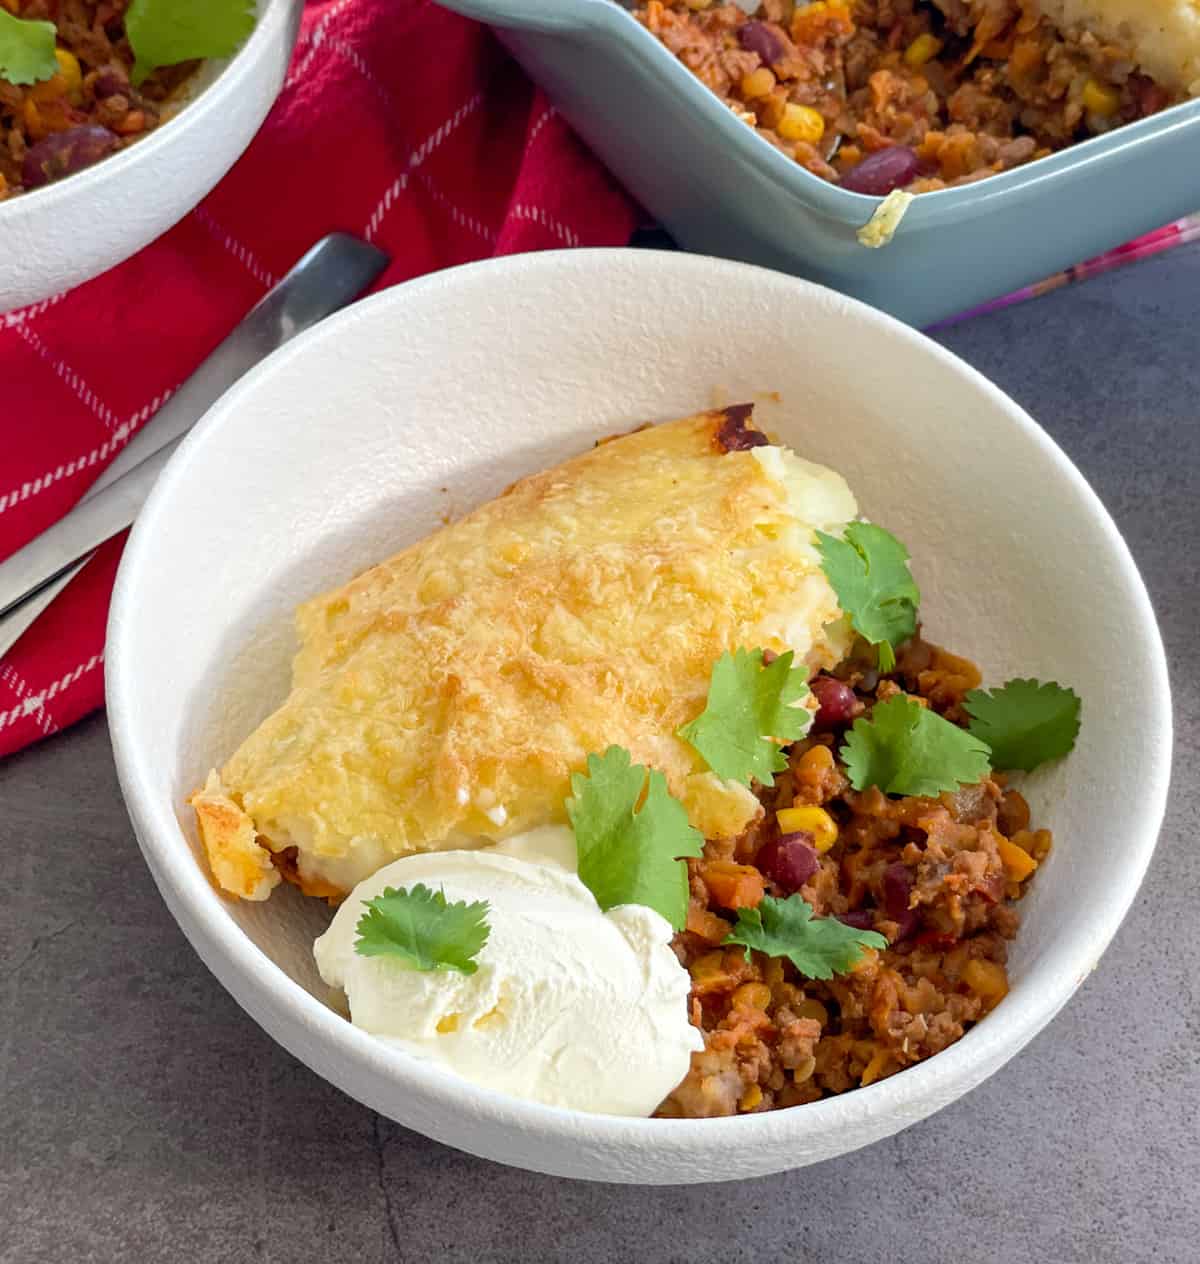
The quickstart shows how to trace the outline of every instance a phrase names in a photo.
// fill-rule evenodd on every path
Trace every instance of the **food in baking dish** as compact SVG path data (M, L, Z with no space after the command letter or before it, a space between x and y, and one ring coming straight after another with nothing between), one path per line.
M917 193L952 187L1009 169L1158 111L1200 91L1200 8L1195 0L815 0L749 0L744 4L699 0L645 0L634 9L636 18L758 133L811 172L855 192L880 196L898 188Z

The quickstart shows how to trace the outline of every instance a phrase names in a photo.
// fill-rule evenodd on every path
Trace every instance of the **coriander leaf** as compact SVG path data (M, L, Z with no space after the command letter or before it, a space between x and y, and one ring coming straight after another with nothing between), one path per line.
M888 945L887 939L877 932L858 930L833 917L813 918L813 907L796 893L784 900L765 896L758 907L738 909L738 922L723 943L745 946L747 959L752 948L772 957L784 957L790 960L800 973L810 978L824 980L848 970L862 957L864 948L885 949Z
M956 790L960 784L975 784L990 772L988 747L977 737L960 728L905 695L897 695L875 706L870 716L856 720L840 751L853 787L859 791L873 784L888 794L934 796L942 792Z
M490 929L485 919L489 909L487 901L448 903L443 890L434 891L419 883L407 889L386 888L382 894L364 903L367 910L357 922L355 950L363 956L395 956L421 971L452 970L469 976L477 970L475 958L488 940Z
M52 22L16 18L0 4L0 79L15 85L26 85L49 79L59 70L55 55L56 41L56 28Z
M1031 771L1043 763L1064 756L1074 747L1080 726L1081 700L1072 690L1052 682L1044 684L1032 679L1015 679L992 691L973 690L966 695L963 705L972 718L968 730L991 749L993 765L1001 769Z
M622 904L642 904L662 914L676 930L684 928L688 901L687 869L681 857L701 855L704 837L689 824L683 806L669 794L663 773L632 763L629 751L613 745L602 756L588 755L586 772L571 775L572 797L565 802L578 847L578 877L589 887L603 911Z
M797 704L809 694L804 671L792 668L793 654L790 650L764 666L763 651L738 649L732 654L725 652L713 667L705 710L694 720L678 729L676 734L695 748L719 777L749 785L753 777L768 785L773 782L773 773L788 767L779 745L803 737L812 723L812 713Z
M254 28L256 9L254 0L148 0L133 0L125 14L125 30L135 55L133 82L136 86L157 68L199 59L227 57L235 53Z
M853 627L864 639L879 647L879 667L882 672L890 672L895 666L894 647L915 634L920 592L908 568L909 554L904 545L885 529L869 523L852 522L845 529L843 540L820 531L816 532L823 569L843 611L850 616Z

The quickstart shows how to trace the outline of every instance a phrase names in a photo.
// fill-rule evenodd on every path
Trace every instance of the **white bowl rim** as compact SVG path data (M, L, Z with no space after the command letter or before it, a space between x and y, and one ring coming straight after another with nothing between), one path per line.
M256 73L259 53L275 45L290 19L290 11L295 0L263 0L263 8L248 39L227 62L216 78L185 104L178 113L143 139L71 176L22 193L0 203L0 229L4 229L5 221L32 214L52 216L57 204L86 198L102 183L119 180L132 165L151 162L163 148L183 142L185 135L196 131L218 113L223 102L247 77Z
M656 274L750 277L762 285L800 287L818 295L830 293L819 285L751 265L684 253L623 248L550 251L489 259L426 275L363 300L274 352L226 393L184 440L158 480L131 534L117 575L108 626L105 674L109 723L119 779L136 831L169 904L187 911L193 945L220 978L226 968L237 976L263 1013L293 1013L308 1038L326 1044L342 1059L338 1078L357 1069L359 1084L381 1076L417 1088L426 1103L533 1135L684 1156L703 1139L705 1147L763 1145L828 1133L883 1117L903 1124L916 1121L965 1092L1013 1056L1051 1020L1096 965L1129 909L1152 856L1166 807L1173 729L1166 655L1150 599L1127 546L1101 501L1066 455L1023 409L977 371L929 338L866 304L837 295L864 322L890 326L891 335L971 381L1080 495L1124 575L1124 597L1134 605L1152 667L1150 707L1164 755L1141 794L1145 804L1139 836L1130 840L1113 896L1061 952L1050 985L1006 998L1003 1022L980 1022L955 1044L935 1056L874 1084L789 1110L711 1119L648 1119L594 1114L543 1105L481 1087L402 1053L354 1026L303 989L220 911L219 897L181 837L173 803L163 801L140 765L137 728L138 669L127 651L123 628L136 617L139 575L149 560L159 521L170 514L175 488L186 481L192 452L238 422L242 400L295 359L315 354L347 327L428 292L481 284L501 290L513 278L547 273L569 260L574 267L602 272L616 260L636 256L650 286Z

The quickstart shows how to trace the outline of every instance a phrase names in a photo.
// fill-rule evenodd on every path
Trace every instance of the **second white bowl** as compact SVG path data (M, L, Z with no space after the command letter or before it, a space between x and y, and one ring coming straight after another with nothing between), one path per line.
M75 175L0 203L0 312L39 301L84 282L128 258L179 221L209 193L247 147L270 110L282 86L302 14L304 0L259 0L259 20L249 40L228 63L207 63L189 87L189 101L179 114L141 141Z

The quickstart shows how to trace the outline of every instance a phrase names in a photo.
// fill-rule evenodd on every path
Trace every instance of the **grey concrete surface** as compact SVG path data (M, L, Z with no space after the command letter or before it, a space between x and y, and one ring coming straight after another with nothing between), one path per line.
M0 906L0 965L5 985L0 1073L0 1259L15 1264L182 1261L588 1261L780 1261L858 1264L1191 1263L1200 1260L1200 1010L1198 1004L1200 857L1195 805L1199 789L1200 456L1200 251L1194 249L943 332L941 339L1023 401L1077 461L1122 526L1152 591L1172 659L1178 736L1173 799L1158 854L1137 904L1097 971L1053 1025L991 1081L937 1116L871 1149L789 1175L719 1186L653 1190L563 1182L474 1160L381 1119L334 1090L272 1043L208 974L167 914L138 855L118 793L102 717L0 765L0 856L7 895Z

